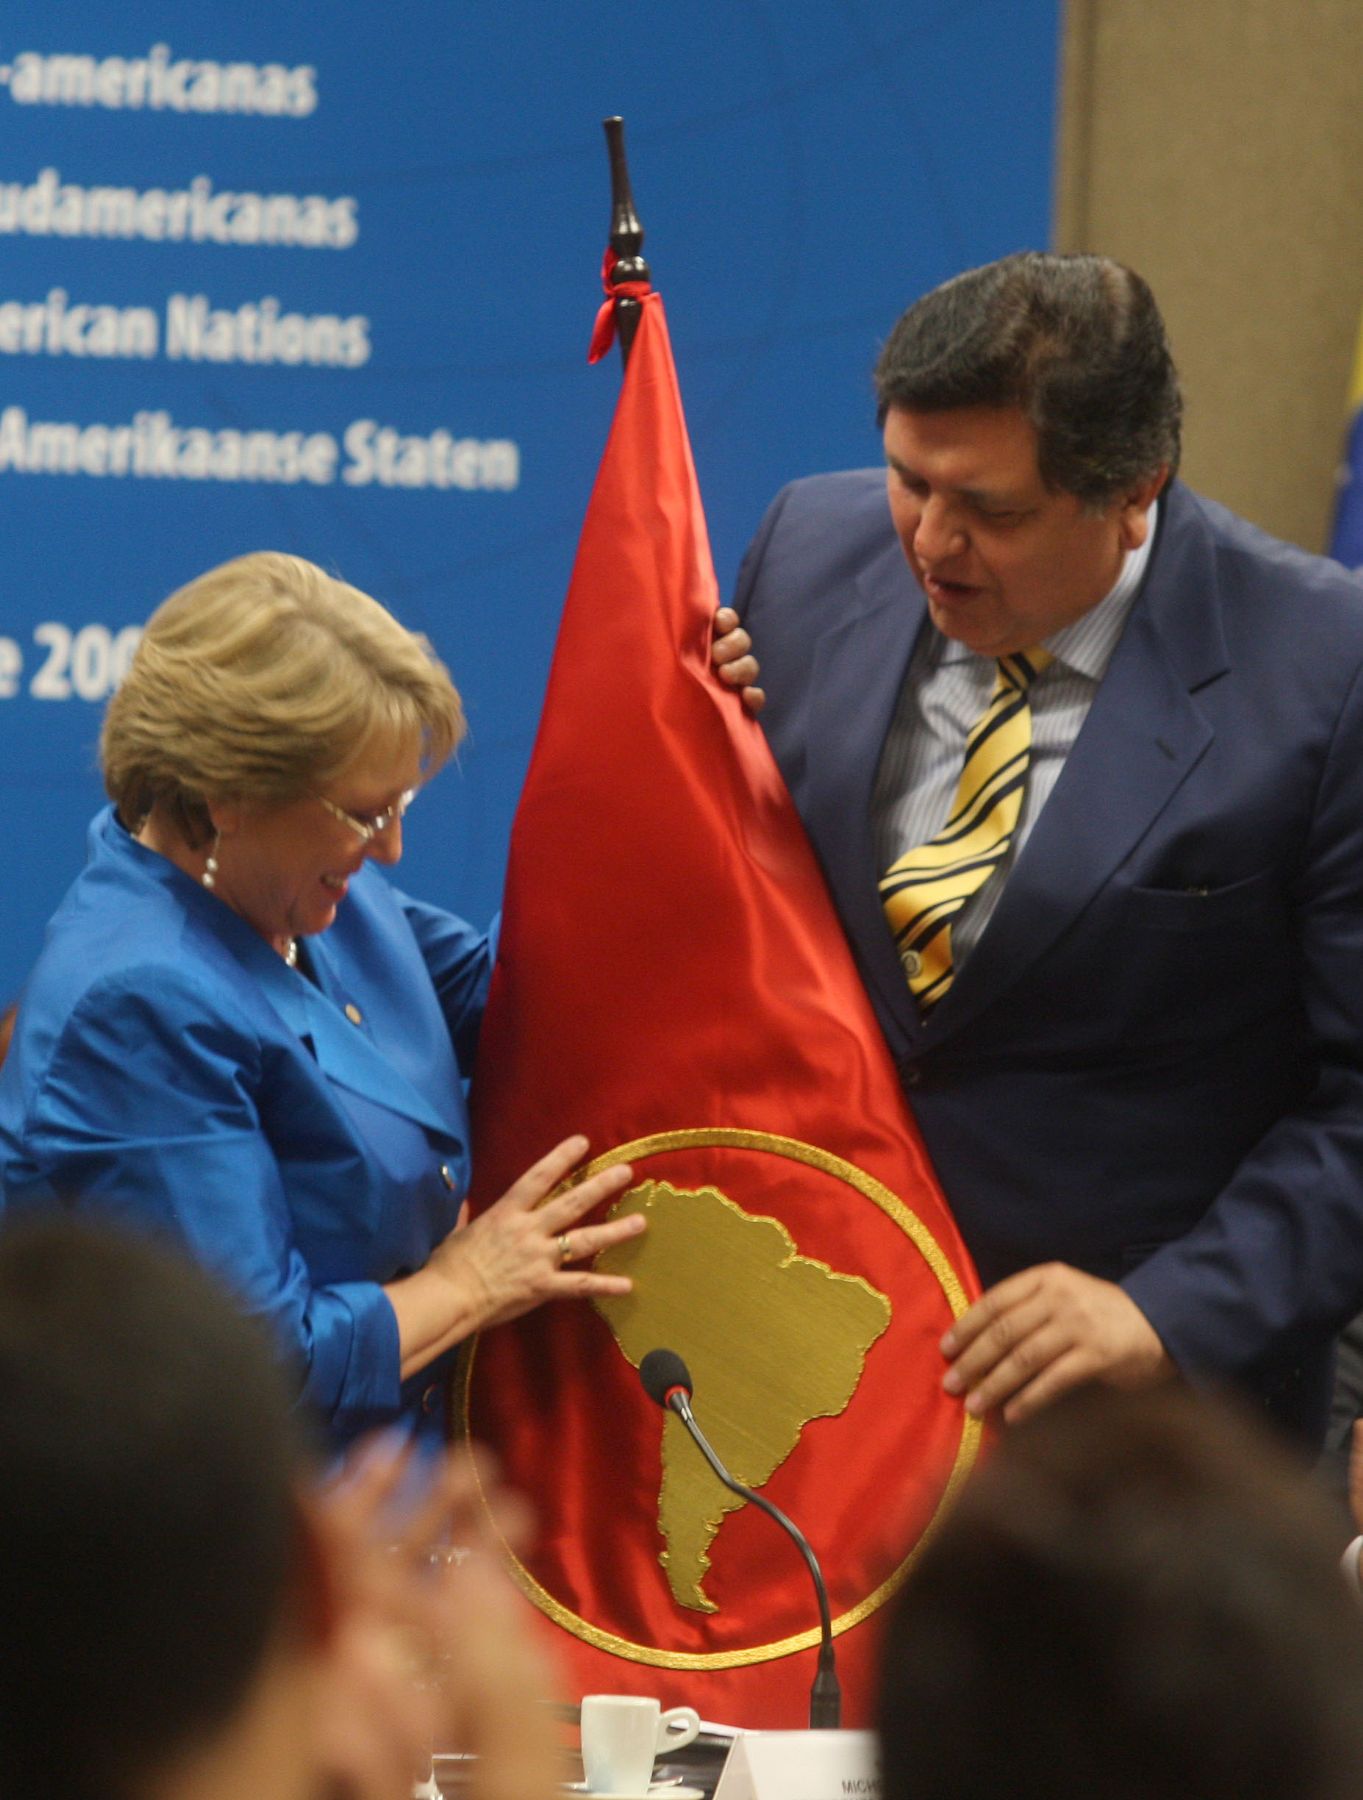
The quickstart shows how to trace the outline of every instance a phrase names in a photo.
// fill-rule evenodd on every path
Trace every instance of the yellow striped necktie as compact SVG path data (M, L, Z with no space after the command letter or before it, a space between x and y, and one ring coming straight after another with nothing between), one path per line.
M981 888L1007 854L1018 823L1031 752L1030 684L1052 659L1049 651L1037 648L998 659L996 683L988 705L968 734L962 771L947 821L933 839L908 851L891 866L879 883L882 902L910 987L925 1013L941 1000L953 980L952 924L965 902Z

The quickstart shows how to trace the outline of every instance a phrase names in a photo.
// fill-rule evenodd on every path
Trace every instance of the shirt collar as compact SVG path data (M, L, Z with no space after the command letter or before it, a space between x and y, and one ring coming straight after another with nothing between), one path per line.
M1155 500L1149 510L1147 532L1143 543L1125 556L1116 581L1104 599L1079 618L1045 640L1045 647L1051 651L1056 660L1096 682L1104 675L1115 649L1149 560L1155 538L1159 503Z

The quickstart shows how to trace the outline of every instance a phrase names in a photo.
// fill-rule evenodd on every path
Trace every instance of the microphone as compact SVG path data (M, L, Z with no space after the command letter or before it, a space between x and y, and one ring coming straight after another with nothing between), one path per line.
M809 1722L811 1729L838 1728L841 1721L841 1696L835 1666L830 1610L825 1582L816 1556L803 1534L785 1513L766 1498L738 1482L723 1465L694 1418L690 1403L693 1386L685 1361L671 1349L655 1348L642 1357L638 1371L645 1391L657 1405L676 1414L723 1485L770 1516L790 1535L803 1557L814 1585L821 1621L821 1643L816 1674L811 1690Z

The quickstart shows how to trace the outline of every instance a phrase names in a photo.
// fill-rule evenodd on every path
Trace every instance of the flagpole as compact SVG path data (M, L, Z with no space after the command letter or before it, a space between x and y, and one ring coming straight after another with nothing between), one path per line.
M614 276L617 281L649 281L649 266L641 254L644 238L644 231L635 210L624 143L624 120L619 115L603 119L610 165L612 200L610 247L616 258ZM614 300L615 320L623 362L627 364L641 309L641 301L630 296L621 295Z

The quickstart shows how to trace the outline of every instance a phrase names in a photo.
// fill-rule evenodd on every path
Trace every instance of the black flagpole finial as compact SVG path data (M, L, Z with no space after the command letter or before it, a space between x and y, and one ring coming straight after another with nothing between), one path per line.
M614 277L619 281L649 281L649 266L642 256L644 232L635 210L624 143L624 122L620 116L612 116L603 121L610 162L612 197L611 226L609 244L616 258ZM641 309L640 301L627 295L615 299L615 319L623 361L627 362Z

